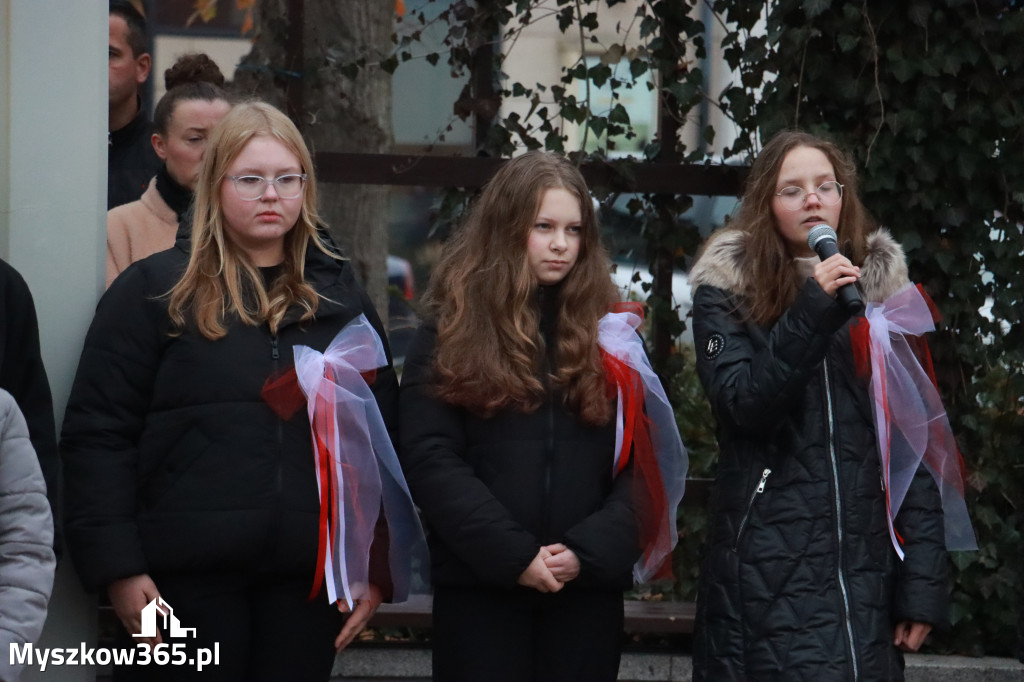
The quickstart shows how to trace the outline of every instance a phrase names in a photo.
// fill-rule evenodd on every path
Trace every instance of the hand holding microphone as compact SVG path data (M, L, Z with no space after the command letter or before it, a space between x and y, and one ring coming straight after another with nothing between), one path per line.
M835 291L838 299L844 306L850 315L859 315L864 309L864 304L854 283L859 276L859 270L852 265L847 265L849 261L842 262L837 259L837 263L829 266L829 273L824 284L819 280L824 290L831 294L833 290L831 285L836 282L842 282ZM824 266L831 257L840 253L838 248L836 232L829 226L825 224L820 224L813 227L808 234L807 242L810 248L819 256ZM816 268L816 280L818 273L818 268ZM837 273L838 277L833 276Z

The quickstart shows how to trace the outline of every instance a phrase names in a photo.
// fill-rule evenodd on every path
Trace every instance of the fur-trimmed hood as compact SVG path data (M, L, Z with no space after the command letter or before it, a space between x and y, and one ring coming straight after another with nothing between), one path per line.
M692 288L705 284L739 294L746 290L746 278L749 273L743 268L743 258L748 246L748 233L735 229L729 229L713 237L691 270L689 278ZM905 256L902 247L885 229L879 228L867 236L865 261L861 269L861 277L857 284L867 302L881 302L904 287L909 281Z

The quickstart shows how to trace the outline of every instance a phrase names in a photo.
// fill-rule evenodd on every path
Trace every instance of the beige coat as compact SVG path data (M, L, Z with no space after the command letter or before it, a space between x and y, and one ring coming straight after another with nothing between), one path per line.
M106 274L106 284L108 288L115 278L132 263L173 246L178 226L178 220L175 211L168 206L157 190L155 176L139 200L113 208L108 212Z

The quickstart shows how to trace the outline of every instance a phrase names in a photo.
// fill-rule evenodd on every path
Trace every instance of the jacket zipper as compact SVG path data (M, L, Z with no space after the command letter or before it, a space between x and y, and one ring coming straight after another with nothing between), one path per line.
M768 479L772 472L770 468L765 468L762 473L760 480L750 497L744 515L741 520L737 533L733 549L738 550L739 544L755 503L757 496L763 493Z
M545 461L543 483L544 498L543 509L543 527L545 544L550 541L551 480L552 461L554 453L554 406L553 401L549 399L547 414L547 435L545 447Z
M276 438L278 450L277 465L275 475L275 491L277 495L278 502L281 502L280 496L283 489L282 459L283 455L283 421L278 415L276 418ZM279 364L280 356L278 335L271 331L270 335L271 347L271 359L273 360L271 376L276 376L280 369Z
M552 460L554 456L554 402L551 394L550 383L551 366L548 345L550 340L545 338L545 350L543 368L543 382L547 398L546 431L543 478L542 484L543 488L542 529L543 533L542 540L545 545L551 541L550 532L551 496L551 480ZM540 287L538 294L542 316L548 292L544 287Z
M851 654L854 681L859 680L859 673L850 610L848 591L845 576L843 572L844 559L843 554L844 536L842 522L842 506L839 488L838 464L835 446L835 426L829 366L827 357L823 363L825 393L826 397L828 424L828 443L832 472L837 543L837 576L843 603L845 625Z

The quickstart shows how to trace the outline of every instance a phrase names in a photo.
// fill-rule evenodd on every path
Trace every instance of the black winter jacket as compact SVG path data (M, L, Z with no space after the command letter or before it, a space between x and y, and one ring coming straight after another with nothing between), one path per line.
M306 345L322 352L344 325L363 312L387 347L386 337L373 307L347 262L334 260L311 245L307 251L306 278L322 296L314 321L299 323L299 312L290 310L276 337L266 327L229 323L227 336L212 342L191 328L173 337L165 295L184 271L188 256L180 241L178 246L132 265L113 283L101 300L85 343L64 422L61 446L67 481L67 536L72 558L85 586L102 589L114 580L147 572L272 570L313 577L316 560L319 504L308 419L304 406L287 420L280 419L261 398L263 383L293 366L293 345ZM397 380L390 364L378 370L372 388L389 429L397 419Z
M895 523L905 542L906 561L900 562L889 540L880 467L866 379L855 374L846 311L809 278L791 306L769 329L744 318L742 303L733 293L744 243L739 232L713 243L694 270L694 326L700 376L717 419L720 452L710 531L702 558L694 655L695 681L903 680L903 657L893 644L894 624L906 620L945 625L948 572L941 507L935 482L923 468L917 473ZM881 301L906 282L902 252L885 232L872 234L861 280L867 300Z
M512 588L542 546L560 541L576 553L581 565L580 576L566 585L566 589L627 589L632 585L631 570L640 553L631 495L632 471L630 467L613 479L614 421L603 427L587 426L564 408L560 395L553 393L537 411L528 414L506 409L490 418L482 418L465 409L441 401L434 395L433 360L437 329L426 324L419 329L408 352L403 373L400 406L401 462L413 497L427 521L434 584L448 586L482 586Z
M108 132L108 210L139 199L162 164L152 145L153 124L147 118L140 99L138 115L122 129Z

